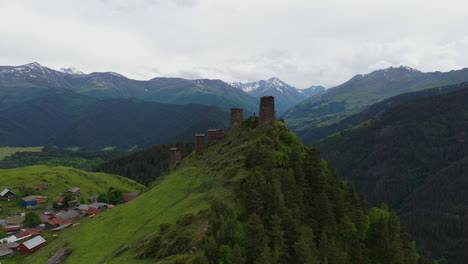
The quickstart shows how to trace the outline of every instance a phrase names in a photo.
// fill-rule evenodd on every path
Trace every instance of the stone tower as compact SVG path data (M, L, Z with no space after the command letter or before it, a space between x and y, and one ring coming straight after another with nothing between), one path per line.
M199 152L203 151L205 144L205 134L196 134L195 137L195 152L197 153L201 153Z
M176 163L182 159L181 151L179 148L175 147L169 149L169 169L170 169L174 168Z
M208 142L219 140L221 140L225 137L224 136L223 130L219 129L210 129L206 132L208 132Z
M264 126L270 124L272 124L276 119L276 114L274 102L274 97L272 96L262 96L261 98L260 105L259 118L259 122L260 126Z
M232 108L231 111L230 128L234 128L240 126L243 120L243 109L237 108Z

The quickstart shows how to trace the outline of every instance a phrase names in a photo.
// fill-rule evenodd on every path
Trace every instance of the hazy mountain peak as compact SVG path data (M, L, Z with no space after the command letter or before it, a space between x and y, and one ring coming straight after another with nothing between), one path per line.
M68 67L70 68L60 68L59 71L64 73L76 75L80 75L84 74L83 72L73 67Z

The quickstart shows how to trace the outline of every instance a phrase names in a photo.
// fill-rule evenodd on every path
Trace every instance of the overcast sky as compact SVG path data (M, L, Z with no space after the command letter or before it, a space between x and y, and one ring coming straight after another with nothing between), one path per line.
M468 67L468 0L320 0L104 0L0 0L0 65L19 65L35 61L52 68L74 67L87 73L95 71L114 71L131 78L144 80L157 77L205 78L247 82L260 80L275 76L290 84L300 88L316 85L335 86L347 80L356 74L393 66L405 65L424 71L446 71Z

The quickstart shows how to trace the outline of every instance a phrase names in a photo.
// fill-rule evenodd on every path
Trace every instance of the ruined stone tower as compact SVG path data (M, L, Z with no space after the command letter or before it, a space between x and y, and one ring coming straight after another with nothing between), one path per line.
M230 128L234 128L240 126L243 120L243 109L237 108L232 108L231 111Z
M273 123L276 119L276 114L274 102L274 97L272 96L262 96L261 98L260 105L259 118L259 122L260 126L264 126Z
M203 151L205 144L205 134L196 134L195 137L195 152L197 153L201 153L199 152Z
M170 169L174 168L176 163L182 159L181 150L178 148L174 147L169 149L169 169Z
M211 142L217 140L221 140L225 137L224 136L223 130L219 129L210 129L206 132L208 132L208 142Z

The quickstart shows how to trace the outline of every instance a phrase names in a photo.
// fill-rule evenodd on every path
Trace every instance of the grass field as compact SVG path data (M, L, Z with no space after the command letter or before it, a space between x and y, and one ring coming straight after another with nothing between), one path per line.
M39 147L0 147L0 160L4 159L5 157L15 153L18 152L41 152L43 148L42 146L37 146Z
M0 170L0 189L8 188L20 195L19 186L31 187L37 184L43 184L48 186L44 190L40 191L41 195L53 197L73 187L79 187L81 190L81 197L86 199L93 195L106 192L109 187L114 187L120 189L125 193L136 192L141 192L145 187L127 178L115 175L100 173L92 173L68 167L52 167L41 165L11 169L4 170Z

